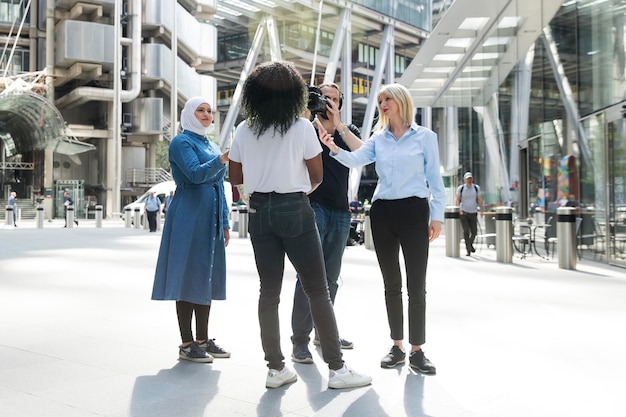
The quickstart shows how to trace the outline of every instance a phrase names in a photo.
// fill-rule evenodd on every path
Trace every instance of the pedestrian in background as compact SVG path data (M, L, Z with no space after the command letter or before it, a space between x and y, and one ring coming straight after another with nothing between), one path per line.
M166 195L164 199L163 210L164 216L167 217L167 211L169 207L170 206L174 196L174 191L172 190L170 190L168 195Z
M476 251L473 244L477 234L478 224L477 213L479 210L483 217L483 201L479 185L473 183L473 174L467 171L464 175L464 184L458 187L456 191L456 205L460 207L460 222L463 230L464 240L466 248L466 255L469 256Z
M6 204L12 208L12 212L13 220L14 227L17 227L16 220L16 208L17 210L16 203L16 192L10 192L9 197Z
M212 362L214 357L223 358L230 357L230 353L216 344L214 339L208 339L208 322L212 301L226 299L226 269L225 248L229 242L228 208L224 190L224 181L228 152L222 153L217 145L208 140L206 133L213 120L212 110L208 99L201 97L192 97L186 103L181 114L181 125L184 130L173 138L169 147L169 159L173 178L176 184L176 195L168 209L168 218L164 225L156 269L152 296L153 300L176 300L176 310L182 343L179 347L179 358L195 362ZM192 321L195 314L196 338L192 332Z
M157 217L160 212L161 207L161 203L160 199L156 196L154 192L150 192L144 203L144 211L146 215L149 227L149 232L156 232L157 228Z
M70 195L69 191L64 191L64 204L63 202L64 210L64 216L65 226L63 227L67 227L67 217L68 207L72 206L73 208L74 204L74 201ZM78 220L74 219L74 223L75 223L77 227L79 224Z
M329 367L329 388L344 388L364 386L371 383L371 378L354 371L344 364L333 306L329 295L322 249L313 211L307 195L322 183L323 171L321 155L322 147L311 122L302 116L306 110L307 90L305 82L292 63L278 62L267 62L256 67L245 81L242 96L242 109L246 118L236 129L230 152L229 175L232 185L243 185L249 196L249 230L260 280L260 293L258 311L262 344L269 370L266 379L266 388L276 388L297 380L297 375L286 367L281 347L278 307L280 300L286 254L293 265L310 304L312 318L319 335L323 357ZM330 133L319 133L329 137Z
M374 162L378 180L372 199L370 218L373 241L384 283L387 312L393 346L381 361L381 367L390 368L405 363L406 354L403 346L404 332L402 281L399 259L399 251L401 247L405 263L408 297L409 342L411 346L409 361L411 367L422 373L434 374L436 369L432 362L425 357L422 346L425 342L426 296L426 275L430 242L440 235L444 213L445 191L441 175L437 134L413 122L414 104L407 88L399 84L382 85L377 94L379 118L371 138L356 151L348 152L336 146L330 137L322 138L336 159L349 167L358 167Z

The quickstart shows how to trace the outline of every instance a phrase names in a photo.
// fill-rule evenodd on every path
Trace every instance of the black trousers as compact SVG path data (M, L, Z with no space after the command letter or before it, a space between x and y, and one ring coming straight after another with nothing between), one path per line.
M426 288L425 284L429 250L428 230L430 213L427 199L412 197L398 200L376 200L371 207L370 214L373 242L384 282L386 306L391 338L395 340L404 340L404 328L402 278L399 259L399 250L402 248L406 272L408 303L409 342L413 345L421 345L425 343Z
M149 227L149 231L152 232L156 232L157 228L157 218L158 210L152 211L150 211L146 210L147 219Z
M460 220L463 231L464 239L467 251L472 253L473 244L477 234L477 213L468 213L464 212L460 216Z

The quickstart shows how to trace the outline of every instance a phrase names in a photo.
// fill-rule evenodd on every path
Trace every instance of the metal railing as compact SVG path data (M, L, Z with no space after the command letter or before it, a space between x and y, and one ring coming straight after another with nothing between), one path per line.
M132 186L151 185L167 181L171 181L172 177L170 173L162 168L145 168L143 169L128 169L125 174L125 183Z

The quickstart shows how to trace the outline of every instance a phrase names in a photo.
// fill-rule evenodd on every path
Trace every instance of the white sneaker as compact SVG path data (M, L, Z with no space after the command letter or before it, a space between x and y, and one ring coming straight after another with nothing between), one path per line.
M266 380L266 388L277 388L284 385L297 381L297 375L286 367L285 367L280 371L271 368L268 372Z
M358 373L344 365L344 368L336 371L330 369L328 387L334 389L350 388L366 386L372 383L372 377Z

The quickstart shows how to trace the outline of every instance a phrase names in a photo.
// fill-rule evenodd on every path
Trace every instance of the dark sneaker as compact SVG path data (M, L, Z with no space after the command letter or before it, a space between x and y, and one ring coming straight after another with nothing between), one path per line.
M307 344L301 343L294 346L292 354L292 360L295 362L305 364L312 364L313 360L312 355L309 350Z
M354 348L354 344L346 339L340 338L340 345L341 349L352 349ZM318 336L316 335L313 341L314 346L315 345L319 347L320 343Z
M266 388L277 388L284 385L297 381L297 375L286 367L285 367L280 371L273 369L269 369L266 379Z
M213 357L200 347L198 343L194 342L186 347L179 346L179 358L185 360L202 363L210 363L213 361Z
M392 368L398 365L405 363L405 359L406 355L398 346L394 345L390 350L388 354L382 358L381 363L381 368Z
M230 352L226 351L215 343L215 339L210 339L200 344L199 343L200 348L204 349L207 353L214 357L219 358L228 358L231 356Z
M413 368L422 373L429 374L436 374L436 368L430 360L426 358L422 350L418 350L411 353L409 357L409 364L411 368Z

